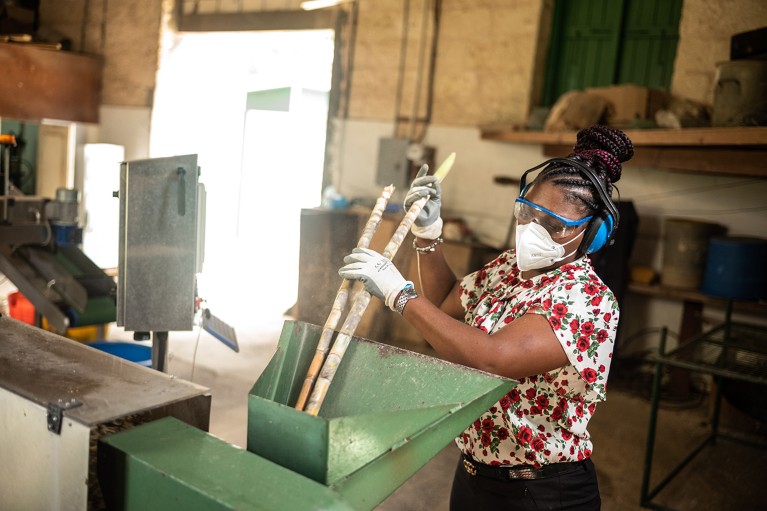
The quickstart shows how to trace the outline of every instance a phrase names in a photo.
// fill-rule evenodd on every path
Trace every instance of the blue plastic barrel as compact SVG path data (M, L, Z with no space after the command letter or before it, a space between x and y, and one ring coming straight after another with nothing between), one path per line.
M708 254L703 289L704 293L728 299L739 300L757 300L767 298L767 239L751 237L716 237L709 240Z
M151 367L151 347L129 342L111 341L97 341L86 344L89 346L111 354L120 358L134 362L146 367Z

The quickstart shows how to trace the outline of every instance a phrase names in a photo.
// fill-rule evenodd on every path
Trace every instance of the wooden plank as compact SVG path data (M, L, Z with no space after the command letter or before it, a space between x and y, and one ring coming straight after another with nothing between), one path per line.
M75 122L97 123L99 119L99 109L101 101L102 71L102 61L99 57L63 51L57 51L19 44L0 44L0 67L3 71L0 81L0 116L23 120L54 119Z
M667 287L659 285L649 285L632 282L628 284L628 292L672 301L689 302L694 302L721 308L726 308L728 300L699 292L701 291ZM767 310L767 303L762 301L733 300L733 310L747 313L764 314Z
M733 127L729 128L694 128L679 129L627 130L626 133L636 145L647 146L738 146L767 145L767 127Z
M624 130L635 146L767 146L767 127L734 127L732 128L704 128L668 129ZM481 139L515 143L559 145L573 146L576 140L576 131L558 132L544 132L505 130L487 127L481 128Z
M747 176L767 178L767 167L763 166L767 158L767 149L745 147L741 148L725 147L644 147L640 146L635 148L635 156L624 165L631 166L640 166L690 172L701 172L709 174ZM572 146L566 145L543 145L543 155L550 157L562 157L568 155L572 150Z
M289 11L235 12L227 13L181 14L179 21L179 32L240 31L277 30L331 29L336 27L336 13L332 10L305 11L297 10Z
M637 150L635 156L628 164L675 170L703 172L711 174L749 176L767 178L767 167L763 166L767 158L767 149L761 150L742 150L726 148L643 148Z

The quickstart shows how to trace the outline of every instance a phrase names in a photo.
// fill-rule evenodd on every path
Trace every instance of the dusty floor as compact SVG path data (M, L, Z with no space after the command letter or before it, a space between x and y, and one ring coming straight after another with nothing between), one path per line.
M241 352L235 353L205 332L170 333L169 373L209 387L213 395L210 433L237 445L246 446L247 393L273 355L285 317L246 325L236 325ZM649 384L644 377L640 383L628 370L621 375L611 374L612 385L607 401L599 406L589 428L595 443L593 458L597 467L604 511L628 511L645 509L639 505L650 410L649 401L646 397ZM706 447L653 501L680 510L710 511L767 509L767 470L764 463L767 450L721 439L715 446ZM711 400L704 396L696 407L663 405L660 411L651 486L657 485L706 435L709 427L708 414ZM448 509L449 489L458 454L451 442L418 472L377 507L378 511L443 511ZM115 340L131 338L129 334L113 327L108 338Z

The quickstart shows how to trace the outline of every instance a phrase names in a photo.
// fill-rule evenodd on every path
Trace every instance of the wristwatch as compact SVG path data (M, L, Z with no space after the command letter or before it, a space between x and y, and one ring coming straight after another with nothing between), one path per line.
M419 296L414 288L408 285L399 294L395 303L394 310L401 315L408 301L415 298Z

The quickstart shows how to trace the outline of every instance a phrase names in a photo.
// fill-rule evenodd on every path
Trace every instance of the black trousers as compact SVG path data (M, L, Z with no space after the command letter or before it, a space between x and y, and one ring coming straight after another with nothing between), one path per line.
M601 507L597 478L593 462L588 458L582 465L583 469L557 476L533 480L520 480L502 481L477 475L472 477L465 470L462 462L459 458L452 486L450 504L450 511L475 511L479 509L494 509L508 511L531 511L554 510L581 511L598 511Z

